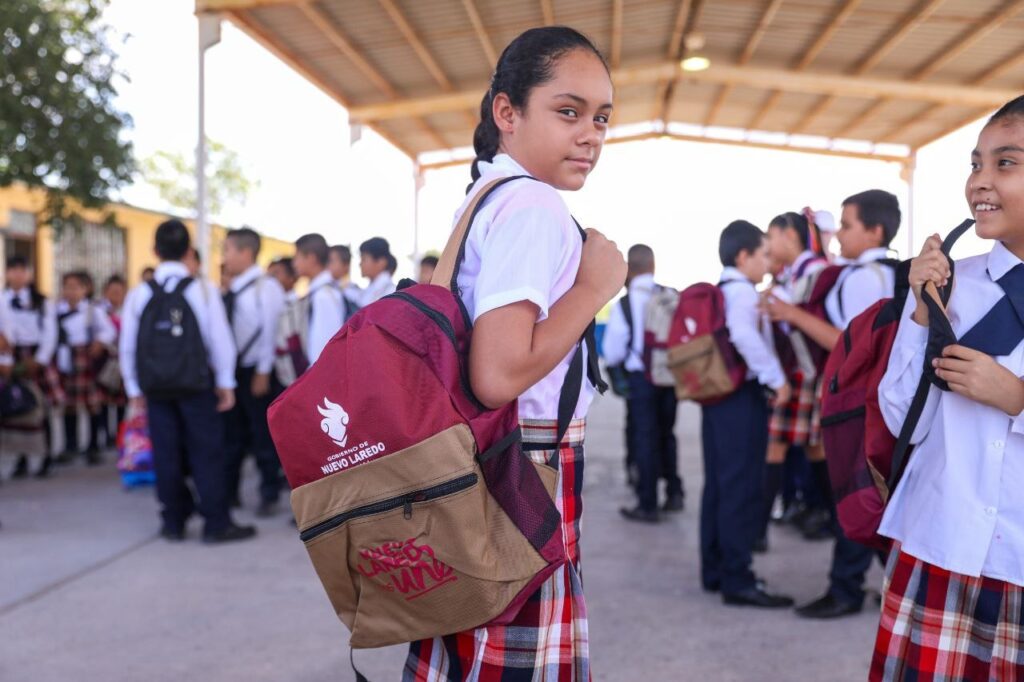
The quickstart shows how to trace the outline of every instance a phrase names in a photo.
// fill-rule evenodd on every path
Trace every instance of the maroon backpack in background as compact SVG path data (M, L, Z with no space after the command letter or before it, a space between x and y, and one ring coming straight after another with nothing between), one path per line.
M878 302L852 320L828 359L824 372L821 418L821 431L839 522L848 539L885 550L891 542L877 533L888 501L904 470L911 451L910 439L920 419L931 385L929 373L924 374L898 438L891 433L884 421L879 403L878 388L887 368L909 290L908 280L910 260L897 266L895 297ZM951 284L939 292L929 293L930 331L950 326L943 313L951 290ZM969 219L951 232L942 247L947 258L955 241L975 223Z
M487 197L501 186L524 175L494 181L479 190L453 232L435 274L435 284L413 286L390 295L356 313L329 342L317 361L269 407L269 427L292 490L291 501L301 538L337 615L351 631L351 647L360 648L402 643L510 621L540 584L566 561L559 511L554 500L557 472L549 466L535 463L522 452L517 401L495 410L485 408L473 395L467 374L472 322L457 293L457 279L472 221ZM595 380L596 362L592 324L577 347L564 384L559 409L559 430L566 432L585 377ZM590 365L584 366L582 344L588 344Z

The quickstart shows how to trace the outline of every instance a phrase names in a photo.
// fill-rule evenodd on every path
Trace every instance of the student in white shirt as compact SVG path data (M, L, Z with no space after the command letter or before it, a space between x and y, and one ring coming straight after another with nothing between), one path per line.
M359 307L362 297L362 290L351 278L351 262L352 256L350 247L346 245L334 245L329 248L328 269L348 300Z
M234 501L239 499L240 472L245 455L249 452L253 454L260 472L260 500L256 516L267 517L276 513L281 484L280 462L267 423L267 410L276 392L272 384L278 326L285 304L285 293L278 281L264 273L256 261L261 247L260 234L249 228L229 230L224 242L222 258L226 272L232 277L229 289L224 296L225 308L238 352L236 371L236 402L234 408L225 414L227 459L228 463L227 490Z
M396 286L393 280L394 269L397 263L390 251L390 246L386 239L375 237L366 241L360 245L360 269L362 276L370 282L361 294L360 307L365 307L390 294L396 290Z
M274 277L281 285L285 293L285 301L276 333L276 353L274 374L279 392L295 381L299 373L293 354L301 353L306 344L305 338L307 334L303 320L302 303L295 290L298 277L292 257L276 258L268 268L268 274Z
M1024 679L1024 540L1024 353L1019 308L1009 303L1024 294L1024 97L1020 97L1001 108L981 131L966 182L966 197L980 238L994 240L990 253L958 261L947 313L958 342L944 348L932 364L936 380L948 383L949 392L931 385L924 411L910 442L915 445L901 480L888 502L879 532L895 541L888 563L882 612L870 675L871 680L937 679ZM925 367L929 312L920 295L924 284L946 285L952 274L938 235L932 235L912 264L908 281L915 295L909 298L878 393L883 416L892 434L899 434Z
M644 332L647 307L656 288L654 277L655 260L653 251L648 245L638 244L629 249L627 258L628 276L626 302L630 307L631 326L627 320L621 303L612 307L602 344L603 354L608 365L623 364L629 380L630 391L627 403L627 470L633 465L638 473L635 487L638 501L636 506L620 509L620 513L630 521L656 522L661 519L658 506L658 481L660 477L666 481L664 512L682 511L684 504L683 484L678 472L678 449L674 431L678 404L674 387L654 386L646 376L644 358Z
M162 509L162 536L169 541L184 540L187 520L197 508L204 518L203 540L209 544L248 539L256 534L255 527L236 525L231 518L225 478L226 470L223 414L234 407L236 350L220 294L212 283L204 279L192 279L187 268L181 261L190 246L189 232L179 220L167 220L156 230L155 251L160 261L152 281L135 287L128 295L123 311L120 356L122 371L131 410L146 410L153 448L157 493ZM185 301L194 316L206 355L203 359L209 366L212 384L207 389L176 396L144 395L140 382L139 368L147 356L154 357L152 349L140 347L141 331L153 335L153 330L140 330L140 321L147 306L153 299L155 289L172 293L187 280L182 292ZM192 478L199 498L196 502L185 482L188 475Z
M558 473L557 494L566 558L510 623L412 643L404 679L590 679L585 604L579 574L580 477L582 473L584 420L594 391L586 380L564 438L556 436L559 399L568 368L595 314L622 288L627 270L619 249L596 231L588 230L585 244L558 190L580 190L598 159L611 114L613 91L607 67L587 38L567 27L546 27L525 32L504 49L481 107L481 121L473 138L476 152L469 195L456 217L457 221L471 199L490 181L511 176L533 176L507 182L485 201L473 222L456 284L474 327L469 362L471 388L483 404L495 408L517 400L526 454L539 467L549 466ZM436 275L451 277L452 266L442 260Z
M89 439L85 457L89 465L101 464L98 439L103 401L103 395L94 375L108 348L112 348L117 340L117 332L106 313L87 297L92 280L86 272L74 271L65 274L62 279L62 298L57 304L58 342L55 360L64 396L64 452L58 460L65 463L71 461L79 452L79 414L89 415Z
M329 251L326 241L323 236L315 233L302 236L297 240L294 261L297 274L309 280L308 291L304 299L304 313L307 345L305 349L306 360L310 365L316 362L324 348L333 336L341 329L347 316L348 306L340 288L327 267Z
M55 305L39 292L32 282L32 274L26 260L18 255L7 259L6 278L7 288L3 291L2 306L7 322L3 331L11 348L12 362L26 382L38 388L43 399L42 409L38 419L29 424L27 419L19 419L2 429L5 449L8 453L19 455L14 471L14 477L25 477L34 471L36 476L45 477L50 474L52 462L49 450L49 410L61 393L59 377L52 363L58 339Z
M855 194L844 201L838 235L844 267L825 300L826 319L820 319L803 310L770 301L769 307L777 319L784 320L806 334L824 348L831 350L844 330L854 318L879 300L894 296L896 262L888 259L889 245L898 232L901 220L901 212L897 196L885 191L874 189ZM829 589L823 596L797 609L797 614L808 618L829 619L858 613L862 608L864 597L863 583L875 553L869 548L847 539L836 525L832 523L832 531L836 539L831 566ZM812 461L812 466L825 473L824 485L828 482L826 466Z
M747 221L734 221L723 230L719 244L719 254L723 267L720 286L725 302L726 322L732 344L748 366L747 381L720 402L702 406L702 444L705 478L701 507L701 576L704 590L721 593L726 604L767 608L789 607L793 602L792 598L769 593L751 570L753 546L760 533L762 476L768 440L769 401L766 392L774 391L774 403L785 403L789 397L789 384L771 343L770 330L759 309L760 297L755 287L769 271L764 232Z

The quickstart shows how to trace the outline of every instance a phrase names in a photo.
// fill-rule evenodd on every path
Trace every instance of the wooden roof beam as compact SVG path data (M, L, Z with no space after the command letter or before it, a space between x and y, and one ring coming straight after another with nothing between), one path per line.
M498 54L496 49L487 32L474 0L462 0L463 5L469 17L482 48L489 62L489 66L493 69L496 65L498 60Z
M308 0L195 0L195 10L196 14L208 12L218 12L222 11L226 12L248 10L266 6L296 4L300 2L305 2Z
M897 46L912 32L927 20L945 0L922 0L903 17L899 23L877 45L873 46L867 55L852 71L852 75L864 75L876 66ZM798 134L807 130L813 121L817 119L835 100L835 96L826 96L819 101L797 124L790 129L790 134Z
M555 24L555 16L552 3L552 0L540 0L541 10L544 23L547 26L551 26Z
M747 41L746 45L737 60L737 64L741 66L746 65L752 58L774 17L784 0L770 0L761 15L756 27ZM721 108L734 89L733 86L726 84L720 89L705 118L704 125L708 126L713 125L718 116Z
M985 20L972 27L941 48L920 68L911 75L909 81L918 82L930 77L990 33L1000 27L1024 9L1024 0L1012 0ZM861 125L891 100L881 99L870 106L859 115L842 127L833 137L844 137ZM901 131L912 123L911 119L906 119L891 130L883 137L891 138L893 131ZM913 120L917 120L918 116L914 115Z
M623 0L613 0L612 9L611 40L611 66L613 69L619 67L621 63L623 20Z
M613 82L620 87L671 81L678 77L687 81L758 88L768 81L774 83L781 91L821 95L832 95L867 99L890 98L910 101L944 103L983 107L996 107L1018 95L1017 90L929 82L925 83L873 77L857 77L841 74L796 72L785 69L714 64L704 72L683 73L677 59L652 64L621 67L612 71ZM435 96L416 98L350 108L352 119L367 122L454 111L477 105L487 84L481 84L479 88Z
M325 11L312 2L299 4L299 8L306 16L324 35L334 46L340 50L375 87L392 100L400 100L401 96L388 79L375 68L333 21ZM428 123L420 117L415 117L415 122L439 147L444 148L449 146L446 140Z
M682 57L684 46L683 41L688 29L692 30L699 19L703 0L680 0L666 52L667 59L671 61L677 61ZM655 98L655 106L652 118L663 122L667 121L670 103L678 74L677 69L671 78L659 83Z
M843 4L838 8L824 28L813 42L809 45L793 68L797 71L804 71L814 60L831 40L834 35L856 9L862 0L844 0ZM761 107L746 127L750 129L756 129L768 115L781 97L783 91L773 90Z

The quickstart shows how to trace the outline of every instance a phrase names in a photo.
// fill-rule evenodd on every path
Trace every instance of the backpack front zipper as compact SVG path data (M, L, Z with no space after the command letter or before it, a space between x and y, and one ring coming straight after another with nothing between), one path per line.
M473 473L427 488L352 509L330 518L300 533L300 540L307 542L353 519L374 515L402 508L406 519L411 519L414 504L426 502L455 494L471 487L477 483L478 475Z

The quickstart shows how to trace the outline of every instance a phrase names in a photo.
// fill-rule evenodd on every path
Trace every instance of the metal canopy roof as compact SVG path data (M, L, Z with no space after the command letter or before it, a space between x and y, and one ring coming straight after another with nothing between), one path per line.
M730 142L900 160L911 151L981 117L1018 94L1024 85L1024 0L196 0L197 12L219 12L347 108L353 121L368 124L412 158L427 162L440 157L432 152L470 146L479 104L500 50L520 32L534 26L557 23L573 26L590 36L608 57L616 89L615 126L652 123L629 139L664 134L690 139L724 135ZM695 35L702 36L711 68L693 73L681 70L679 60L693 53Z

